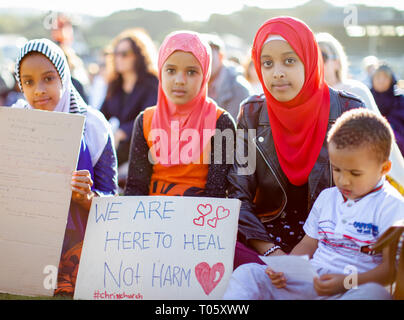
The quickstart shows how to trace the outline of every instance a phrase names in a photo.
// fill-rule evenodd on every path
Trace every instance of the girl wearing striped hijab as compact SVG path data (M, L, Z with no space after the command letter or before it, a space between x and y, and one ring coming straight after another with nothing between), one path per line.
M66 269L72 269L65 265L65 261L72 260L67 258L75 248L80 248L83 240L90 206L94 196L113 195L117 194L117 161L110 126L102 114L97 110L87 106L72 84L70 71L63 51L51 41L46 39L37 39L27 42L21 50L16 62L15 75L20 88L26 100L19 100L12 107L80 114L85 115L85 122L77 167L72 176L72 197L70 205L60 264L58 287L63 286L61 290L69 294L73 294L74 286L70 280L71 275L66 273Z

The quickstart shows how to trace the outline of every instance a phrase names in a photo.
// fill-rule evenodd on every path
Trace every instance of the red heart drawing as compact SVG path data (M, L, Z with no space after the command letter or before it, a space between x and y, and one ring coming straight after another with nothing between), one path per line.
M204 225L204 216L201 216L198 218L193 219L193 222L195 225L202 226Z
M224 219L230 215L230 210L223 207L224 206L219 206L216 211L216 215L219 220L220 220Z
M204 216L209 215L212 211L212 206L209 204L203 205L205 204L200 204L197 206L197 210L200 215Z
M209 264L205 262L202 262L195 266L195 274L197 279L205 293L209 295L212 291L218 284L221 280L224 274L225 270L224 264L220 262L215 264L210 268ZM219 277L215 280L217 272L219 273Z
M217 223L218 219L216 218L211 218L213 219L209 219L207 222L208 225L213 228L216 228Z

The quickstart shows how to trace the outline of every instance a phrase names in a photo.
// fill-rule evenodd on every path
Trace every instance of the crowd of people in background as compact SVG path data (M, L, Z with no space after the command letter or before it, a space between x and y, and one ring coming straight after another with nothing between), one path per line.
M72 83L83 99L90 106L101 111L112 125L120 170L119 175L119 184L122 191L125 185L128 160L128 154L133 122L137 115L147 107L155 105L157 101L157 43L152 40L145 29L137 28L124 30L94 57L94 62L85 65L73 49L74 31L72 24L63 14L58 17L57 27L51 30L50 36L63 50L72 73ZM318 33L316 37L322 51L325 69L325 77L328 84L335 89L348 91L361 97L372 110L377 110L389 119L395 133L398 148L404 155L404 114L403 110L404 90L403 81L399 81L393 67L374 56L365 56L362 61L362 73L353 77L349 72L350 63L343 47L337 39L328 33ZM250 51L246 52L242 61L226 51L226 44L219 34L202 34L212 48L212 63L208 91L208 95L236 119L241 101L251 95L263 95L263 90L255 71ZM2 84L0 95L0 105L10 106L23 96L16 81L12 87L8 87L0 77L0 85Z
M72 178L73 193L60 266L58 293L72 294L85 230L86 216L93 197L108 195L157 195L227 197L241 199L241 206L234 265L237 272L233 276L226 298L289 297L273 293L284 284L282 276L260 266L260 255L285 255L297 251L315 255L318 264L332 269L325 259L328 249L320 235L319 218L322 214L330 221L340 219L331 212L341 210L333 201L341 200L344 206L354 206L365 218L369 212L360 207L370 201L369 194L379 192L376 200L386 205L385 197L397 211L388 219L380 216L383 231L387 230L403 213L402 169L404 150L404 93L392 67L374 57L363 58L366 75L362 81L349 76L349 61L341 43L329 33L314 34L301 20L286 17L269 19L257 32L251 52L246 52L244 61L235 60L226 50L226 45L218 34L200 34L188 31L170 33L159 47L143 28L123 30L100 54L98 62L86 66L72 48L74 39L71 22L62 19L50 36L54 42L44 39L32 40L24 45L16 62L17 78L13 87L2 95L1 105L25 108L36 108L30 83L43 80L38 68L53 64L56 73L60 76L63 95L46 108L47 101L40 102L45 110L85 114L88 119L82 140L78 167ZM255 173L240 175L246 163L241 163L242 155L226 154L228 140L222 140L223 158L218 163L214 157L216 130L236 132L236 128L245 130L245 135L236 140L247 150L251 142L247 129L256 129L257 139L253 141L258 151ZM197 131L201 136L204 129L212 130L208 140L192 140L192 157L186 160L179 156L182 143L177 147L160 140L147 139L153 130L164 130L170 134L176 127L181 137L189 129ZM367 158L363 167L347 170L349 156L359 158L370 150L379 150L377 143L383 146L383 157ZM335 277L330 277L309 293L310 298L330 294L323 291L327 284L333 294L341 294L342 288L335 289ZM391 283L385 261L382 273L370 274L363 283L369 283L372 277L381 283ZM352 176L366 176L349 191L342 171L355 171ZM376 263L363 256L356 262L366 273L378 268ZM366 295L368 288L372 288L375 297L386 299L387 291L379 292L381 286L363 286L360 294ZM377 132L362 133L374 125L380 126ZM384 186L385 176L397 189ZM348 253L342 252L333 253L338 259ZM270 293L264 291L260 285L265 282ZM351 110L369 108L369 113ZM236 163L227 160L227 156L236 157ZM154 144L159 144L159 153L155 152ZM305 291L307 284L295 288ZM184 81L184 86L177 86L177 81ZM208 164L203 161L206 156L211 159ZM364 237L356 242L371 241ZM380 234L374 231L372 241ZM345 119L337 120L345 112ZM337 121L337 129L330 127ZM335 182L339 189L331 188Z

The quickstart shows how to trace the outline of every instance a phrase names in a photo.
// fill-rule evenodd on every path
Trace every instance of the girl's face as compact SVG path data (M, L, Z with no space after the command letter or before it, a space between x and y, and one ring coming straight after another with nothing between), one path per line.
M114 57L116 72L121 73L119 74L130 72L134 72L134 67L136 59L135 53L133 52L130 41L128 40L121 40L116 46L114 53Z
M384 92L388 90L390 88L392 81L391 77L385 72L383 71L379 71L375 73L373 79L373 87L376 92Z
M305 79L305 72L304 65L298 56L291 47L288 42L281 40L272 40L264 45L261 52L261 71L265 86L267 89L275 99L281 102L289 101L297 96L303 86Z
M175 104L182 105L190 101L197 96L201 88L203 81L203 72L201 66L198 61L192 53L181 51L176 51L168 57L163 66L161 72L162 89L169 100Z
M33 108L42 110L53 111L57 105L62 95L62 83L59 75L56 69L49 59L39 53L33 53L23 58L23 59L20 65L20 77L24 94L27 101Z

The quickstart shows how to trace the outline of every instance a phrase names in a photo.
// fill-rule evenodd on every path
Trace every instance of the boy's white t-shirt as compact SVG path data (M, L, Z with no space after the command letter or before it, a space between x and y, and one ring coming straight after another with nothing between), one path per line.
M382 262L382 254L370 255L360 251L368 251L368 246L374 244L377 240L395 221L404 219L404 198L383 178L378 185L383 187L358 200L345 200L336 186L322 191L315 202L311 211L303 227L306 234L310 237L318 240L318 247L313 256L311 263L319 275L330 273L346 274L355 271L361 273L373 269Z

